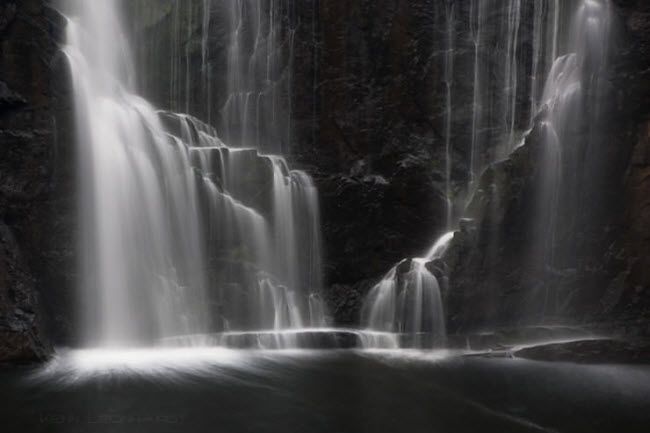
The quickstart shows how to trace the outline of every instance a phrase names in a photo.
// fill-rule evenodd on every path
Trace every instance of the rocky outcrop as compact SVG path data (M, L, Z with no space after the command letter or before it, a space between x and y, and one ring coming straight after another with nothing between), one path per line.
M602 310L600 303L608 286L620 270L620 263L613 252L611 227L617 221L597 220L584 220L572 226L572 233L554 244L555 251L575 251L572 260L555 260L556 267L539 261L535 256L539 253L533 246L541 223L535 218L539 204L537 189L545 174L538 163L543 157L542 127L538 124L528 135L524 144L506 160L492 165L482 174L479 186L467 212L472 219L464 223L454 237L443 258L448 270L449 290L446 298L448 329L453 332L468 332L486 328L524 325L557 321L564 323L591 323ZM579 241L589 244L582 248L574 248Z
M0 286L2 290L0 294L0 362L10 361L25 362L43 359L47 352L47 345L42 338L42 329L39 329L39 314L38 295L35 289L33 278L27 271L23 260L21 251L9 228L3 224L0 228Z
M0 268L0 361L31 361L43 358L48 353L50 337L61 337L69 325L70 292L73 278L73 251L72 234L74 230L73 159L70 121L68 78L65 59L58 47L62 40L63 18L43 0L0 1L0 146Z
M621 109L622 118L627 120L624 136L628 148L632 147L631 154L625 175L625 187L622 196L623 222L623 229L619 239L621 249L619 257L624 263L624 270L612 282L606 309L633 334L650 334L650 255L650 190L648 182L650 163L650 63L650 6L646 2L622 1L616 0L624 25L626 47L622 50L616 70L616 87L620 91L618 105Z

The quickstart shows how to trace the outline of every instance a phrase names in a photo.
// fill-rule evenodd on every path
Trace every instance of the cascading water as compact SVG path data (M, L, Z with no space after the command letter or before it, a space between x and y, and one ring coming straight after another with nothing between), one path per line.
M459 123L452 118L451 101L462 99L455 96L451 87L454 44L453 24L454 8L446 3L444 13L446 28L442 76L446 91L443 132L445 151L445 189L448 200L446 227L456 226L452 209L457 205L468 205L472 200L477 184L475 180L488 165L508 157L523 141L536 122L543 130L543 154L538 185L538 207L535 220L537 237L532 243L533 254L539 266L552 266L555 240L561 231L570 230L571 221L560 221L559 213L569 217L578 211L565 209L580 201L574 194L582 188L575 173L585 172L577 164L593 164L596 134L590 134L590 144L571 143L584 124L588 124L591 131L595 129L602 78L599 74L603 67L607 48L609 21L609 3L605 0L583 0L572 5L562 5L556 0L538 0L530 4L523 4L518 0L504 2L472 1L468 8L469 35L467 49L473 50L473 85L470 145L468 153L468 180L464 202L458 204L451 201L451 162L450 149L451 125ZM440 331L444 329L444 318L438 282L427 268L434 269L436 260L444 257L444 247L453 237L453 231L442 236L426 257L402 261L388 272L385 276L368 294L362 313L362 325L372 329L411 335L406 339L402 337L400 343L420 347L430 347L433 341L440 341ZM523 64L519 54L523 40L530 44L530 65ZM506 18L494 24L486 11L501 7L501 13L492 15ZM521 27L522 18L527 13L533 18L531 29ZM495 51L498 61L492 63L485 61ZM435 303L425 299L435 292ZM529 76L523 76L521 71L530 71ZM517 101L528 101L527 107ZM429 341L416 335L427 336Z
M295 329L326 326L324 307L319 294L321 284L318 197L310 178L303 172L290 170L282 157L261 154L261 150L285 148L291 137L290 92L294 36L291 4L281 1L258 2L241 0L223 3L206 0L171 3L172 54L168 107L201 113L222 127L222 135L239 147L225 146L212 127L186 115L155 111L148 102L135 96L137 73L130 60L115 1L94 7L73 1L67 50L74 74L81 147L83 230L84 320L88 343L107 345L176 340L177 335L217 332L229 332L228 341L250 331L292 330L259 339L261 345L277 347L295 345ZM469 8L458 8L452 2L444 2L444 34L440 69L445 90L443 123L445 155L445 191L448 201L445 227L454 228L472 196L482 170L514 149L518 140L539 121L545 138L540 200L539 220L543 222L535 248L544 265L552 264L553 241L563 229L557 210L570 200L580 179L566 177L581 155L591 155L593 145L568 148L573 128L596 119L584 107L598 102L599 66L604 59L607 34L594 29L608 27L608 2L584 0L569 8L555 0L538 0L529 4L511 0L506 3L472 1ZM363 325L374 332L363 336L366 345L428 347L444 341L444 318L437 267L454 232L448 232L424 257L398 263L370 293L363 309ZM453 84L458 55L468 49L473 53L471 113L468 144L466 185L461 186L452 174L453 163L463 152L454 139L464 99ZM221 89L211 79L214 68L212 25L216 18L227 23L226 78ZM193 31L200 33L200 65L196 66L188 40ZM469 13L469 39L458 36L463 13ZM200 67L199 96L190 77L194 67ZM531 57L520 56L523 43L530 43ZM522 28L521 21L530 14L532 28ZM493 5L504 10L499 14L486 13ZM494 51L496 61L486 61Z
M252 0L236 0L225 2L216 2L212 0L204 0L204 9L210 11L212 7L221 8L226 15L230 34L227 55L226 101L219 109L219 124L226 142L277 153L287 150L291 137L291 73L295 30L285 26L283 21L296 4L279 0L262 1ZM201 93L212 93L211 82L201 85ZM203 41L209 45L209 24L204 27Z
M255 339L259 347L289 347L296 344L295 330L309 325L325 326L325 311L320 299L321 273L318 196L310 177L303 172L290 170L282 156L267 156L250 147L229 148L219 139L214 128L187 115L156 111L147 101L134 95L136 76L123 29L117 0L96 2L70 1L66 51L73 75L78 129L82 232L81 329L85 330L84 346L116 346L153 345L159 342L179 342L179 336L218 333L214 339L197 338L196 342L229 343L237 333ZM209 21L202 23L207 32Z
M468 189L472 190L477 178L477 174L478 138L478 130L481 120L481 113L483 105L481 89L481 71L479 57L482 39L482 31L484 15L484 2L477 0L472 0L470 7L470 35L474 48L473 82L472 115L472 122L471 145L469 161L469 184Z
M288 0L170 0L161 3L148 1L123 2L131 16L126 17L132 34L140 78L138 89L157 105L176 111L183 111L216 126L222 139L231 146L252 147L265 153L288 154L291 140L292 78L296 2Z
M441 290L437 279L429 269L429 266L435 266L435 260L443 255L453 236L453 232L449 232L440 237L424 257L402 261L390 270L379 283L370 290L362 309L362 324L370 330L394 334L394 338L390 340L385 338L381 340L370 339L364 344L372 348L414 347L421 348L444 345L446 335Z
M68 45L65 50L69 58L73 75L80 148L82 233L82 286L89 290L83 290L82 321L86 344L132 344L151 340L169 333L197 332L208 329L205 294L204 266L198 224L185 226L184 221L199 221L198 189L192 168L186 163L188 152L166 134L157 115L149 105L129 92L134 75L116 11L110 1L80 9L83 18L71 19L68 24ZM173 185L165 185L159 178L175 179Z

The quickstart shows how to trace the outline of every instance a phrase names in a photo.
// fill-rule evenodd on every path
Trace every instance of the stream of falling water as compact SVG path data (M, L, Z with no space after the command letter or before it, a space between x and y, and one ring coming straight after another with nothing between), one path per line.
M514 146L515 136L515 125L517 114L518 66L518 45L521 15L521 0L509 0L507 18L506 58L504 75L505 79L503 91L505 102L504 106L505 142L505 150L502 156L507 156L512 150Z
M451 178L453 161L452 158L451 139L452 127L452 91L454 75L454 3L450 2L446 2L445 12L446 24L446 45L444 61L444 76L443 78L445 86L445 124L444 129L445 151L445 192L447 205L446 220L447 229L450 229L453 223L453 207L452 184Z
M297 343L295 333L285 331L325 325L325 310L320 297L321 281L320 228L317 190L305 172L291 170L282 156L264 155L253 146L229 147L221 141L213 127L190 116L156 110L147 101L135 95L135 71L124 32L118 0L91 2L77 0L70 4L65 51L72 70L78 130L82 233L81 244L80 323L83 345L104 347L149 346L178 341L181 336L224 332L271 333L273 339L257 339L261 346L292 347ZM241 77L247 63L260 63L255 54L249 59L240 58L238 24L233 27L229 85L230 97L225 110L232 125L237 124L246 143L252 144L248 131L250 101L259 99ZM274 73L272 63L276 33L272 8L266 45L267 79ZM190 109L189 72L186 68L183 86L172 85L172 93L186 95L184 107ZM174 27L181 35L179 9L173 9ZM207 44L209 19L202 22L203 40ZM233 23L240 23L241 8L234 8ZM179 64L173 61L173 73L181 75ZM208 54L206 45L202 50L203 63ZM194 20L191 5L186 19ZM200 72L207 81L207 67Z
M370 339L365 342L368 348L389 348L396 344L400 347L428 348L444 345L446 336L444 312L440 287L437 279L427 265L443 256L454 235L451 231L440 237L424 257L403 260L391 269L378 284L371 289L362 308L362 321L370 330L396 334L394 341L384 339L379 341Z

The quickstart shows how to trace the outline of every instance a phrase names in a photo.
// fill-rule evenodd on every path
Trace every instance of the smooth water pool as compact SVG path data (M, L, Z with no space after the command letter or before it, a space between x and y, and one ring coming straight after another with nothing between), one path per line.
M167 350L101 351L63 351L45 367L28 370L4 370L0 375L2 386L1 408L3 431L10 432L343 432L530 432L547 431L570 432L647 432L650 424L650 366L592 365L541 362L507 358L467 357L458 352L432 351L252 351L221 349L171 349Z

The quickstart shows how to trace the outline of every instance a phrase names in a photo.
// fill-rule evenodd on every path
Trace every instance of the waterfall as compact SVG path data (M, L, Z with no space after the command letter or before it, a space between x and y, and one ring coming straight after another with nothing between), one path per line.
M600 102L603 98L603 71L606 64L611 14L609 0L583 0L576 4L571 16L569 31L564 35L566 52L556 58L545 83L539 114L542 132L542 155L541 168L542 178L537 191L538 199L535 224L539 227L533 247L535 265L542 270L552 268L562 259L558 258L558 238L567 236L575 230L575 225L585 201L584 197L589 194L590 175L596 173L595 167L599 160L599 140L596 133L599 127ZM542 315L556 314L558 310L558 293L547 287ZM581 130L588 130L587 139L580 140ZM570 256L572 251L561 251L566 256Z
M320 222L317 191L307 173L290 169L283 157L261 153L250 140L248 105L256 99L236 75L247 62L239 57L237 31L233 29L229 85L231 106L226 107L231 123L239 125L248 146L230 147L223 142L213 127L189 115L156 110L150 103L135 94L136 73L125 34L117 0L90 2L78 0L70 4L65 51L72 71L78 133L81 231L80 329L84 330L83 345L103 347L149 345L178 340L180 336L227 332L270 332L274 339L261 341L260 346L291 347L297 339L285 330L325 325L325 311L321 298ZM178 81L185 66L184 85L171 87L174 96L184 92L186 110L190 107L189 62L187 55L184 66L172 59L172 69ZM208 81L209 18L202 20L203 38L201 75ZM181 33L178 3L172 15L177 38ZM270 41L265 57L270 75L272 59ZM274 26L272 17L268 39L273 41ZM188 19L194 17L190 4Z
M392 268L377 285L371 289L363 305L361 314L363 326L370 331L397 334L400 347L427 348L444 345L446 334L441 289L437 279L429 269L436 265L435 261L443 255L453 236L454 232L448 232L441 236L424 257L404 260ZM389 341L370 340L366 342L368 348L380 347L391 348L393 344Z
M134 44L128 43L117 0L93 4L71 0L66 51L72 70L79 141L81 236L80 318L85 344L107 346L178 342L182 336L202 334L202 341L233 344L239 338L255 338L262 347L295 347L299 329L327 326L322 290L318 193L306 172L291 169L282 155L292 144L292 84L299 18L294 3L281 0L257 1L170 0L152 35L169 32L171 60L164 58L165 103L154 103L138 95L152 90L141 80L143 61L134 66ZM587 168L598 164L598 142L595 138L603 81L601 72L606 58L610 8L608 0L583 0L562 6L558 0L470 0L467 8L451 1L433 4L440 35L431 56L440 94L437 116L441 153L444 146L444 193L447 200L446 215L432 231L447 230L423 256L399 261L370 291L362 309L362 324L369 332L360 336L369 346L433 347L446 341L443 295L447 294L445 254L485 168L509 156L535 128L543 141L536 195L539 203L530 224L536 227L531 246L537 267L554 267L558 241L572 229L585 199L580 193L589 180ZM312 113L317 114L318 51L313 56ZM316 45L318 11L313 10L310 36ZM590 140L575 141L583 130L589 131ZM469 23L467 38L459 30L463 23ZM212 74L221 67L225 74ZM226 77L214 82L213 75Z

